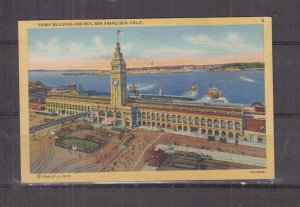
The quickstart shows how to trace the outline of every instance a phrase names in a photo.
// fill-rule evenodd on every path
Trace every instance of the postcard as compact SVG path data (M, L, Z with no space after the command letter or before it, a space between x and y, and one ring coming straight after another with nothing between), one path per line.
M21 183L75 183L80 182L103 183L157 182L217 180L243 180L274 179L274 140L271 18L264 17L242 18L181 18L135 19L69 20L19 21L20 122L21 178Z

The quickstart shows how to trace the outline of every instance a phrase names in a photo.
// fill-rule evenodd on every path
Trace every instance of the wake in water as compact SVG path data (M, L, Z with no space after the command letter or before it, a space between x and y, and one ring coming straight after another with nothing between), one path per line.
M198 92L196 91L192 92L194 91L187 91L181 94L184 96L189 97L190 97L194 98L198 96Z
M229 102L225 97L213 98L212 98L207 95L204 96L200 98L202 99L197 100L200 102L207 103L229 103Z
M151 89L155 87L155 84L146 85L144 84L135 84L136 87L137 85L137 90L140 91L150 90ZM128 90L129 88L131 85L131 84L127 86Z
M248 78L245 76L240 76L240 80L247 81L245 82L255 83L256 81L252 79Z

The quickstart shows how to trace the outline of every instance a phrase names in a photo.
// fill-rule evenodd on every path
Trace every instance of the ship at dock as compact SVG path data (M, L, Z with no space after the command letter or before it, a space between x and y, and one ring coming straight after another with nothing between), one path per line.
M131 84L128 88L128 90L131 94L136 96L140 94L138 92L138 88L134 83L133 81L132 86Z
M194 83L193 83L190 89L192 92L197 92L198 88L196 84Z
M220 98L221 96L221 91L218 86L217 84L217 87L212 87L211 85L207 92L207 95L212 98L215 99Z

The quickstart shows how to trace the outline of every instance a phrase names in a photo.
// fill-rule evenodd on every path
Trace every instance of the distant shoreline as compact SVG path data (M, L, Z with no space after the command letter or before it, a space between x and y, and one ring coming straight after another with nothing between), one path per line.
M208 72L244 72L259 71L264 71L264 68L250 68L244 69L228 68L226 69L220 68L216 69L207 69Z
M181 73L200 72L202 71L218 73L219 72L249 72L260 71L264 71L264 68L259 68L239 69L235 69L237 68L229 69L225 69L219 68L217 69L197 69L185 72L175 71L177 72L171 71L162 71L164 72L156 71L149 72L145 71L127 71L127 74L130 75L149 74L149 75L154 74L162 74ZM75 71L51 71L43 70L35 71L37 70L32 70L28 72L65 72L61 75L68 76L79 76L86 75L105 76L110 75L110 71L106 71L100 72L97 71L93 72L89 71L87 72L79 71L73 72Z
M127 74L158 74L181 73L187 73L197 71L220 72L236 72L259 71L264 71L264 63L260 62L247 62L245 63L234 63L224 64L202 65L188 65L182 66L184 65L176 66L156 66L137 68L127 68ZM106 69L104 70L88 70L90 69L82 70L76 70L72 69L68 70L67 69L63 70L55 70L40 69L36 70L28 70L31 72L63 72L63 75L73 76L88 75L96 75L100 76L109 75L111 71Z

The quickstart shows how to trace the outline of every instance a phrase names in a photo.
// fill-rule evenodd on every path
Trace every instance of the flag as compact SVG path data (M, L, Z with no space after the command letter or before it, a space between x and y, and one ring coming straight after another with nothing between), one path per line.
M123 31L119 30L117 30L117 35L123 35Z

